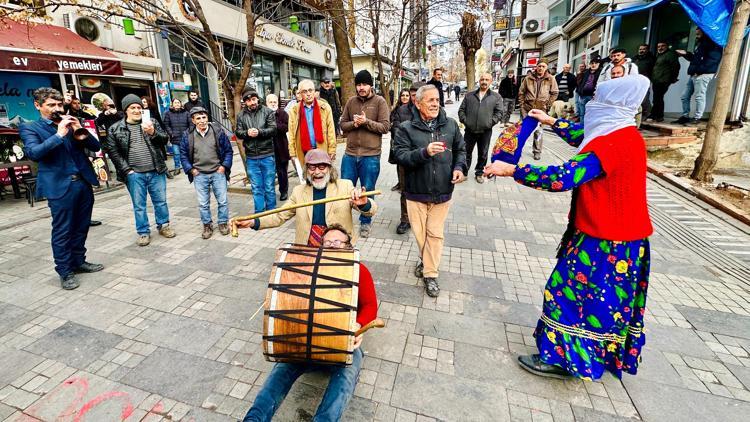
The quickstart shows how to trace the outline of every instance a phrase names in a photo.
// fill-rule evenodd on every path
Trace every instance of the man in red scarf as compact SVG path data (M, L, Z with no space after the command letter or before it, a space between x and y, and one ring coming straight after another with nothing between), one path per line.
M321 149L329 154L330 158L335 160L336 144L335 128L331 106L326 101L315 98L315 84L310 80L302 80L297 87L303 99L290 110L288 127L289 131L289 151L292 158L297 159L303 168L305 164L304 156L310 149Z

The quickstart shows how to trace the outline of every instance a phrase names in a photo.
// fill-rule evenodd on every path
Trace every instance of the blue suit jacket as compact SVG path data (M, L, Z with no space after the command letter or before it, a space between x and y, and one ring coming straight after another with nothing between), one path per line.
M40 119L39 120L21 125L19 132L24 145L25 156L38 163L37 187L36 194L38 198L58 199L65 195L71 183L71 175L80 174L87 183L98 187L99 183L90 162L83 148L96 152L100 150L100 145L96 138L90 135L84 142L75 141L72 137L72 131L62 139L56 134L57 126L53 123Z

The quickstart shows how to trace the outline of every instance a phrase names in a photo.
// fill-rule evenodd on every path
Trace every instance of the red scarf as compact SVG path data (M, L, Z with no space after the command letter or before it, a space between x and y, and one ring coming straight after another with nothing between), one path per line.
M313 148L312 142L310 136L306 118L305 103L300 101L299 114L300 135L302 151L305 153ZM313 106L313 120L314 134L316 145L318 145L324 142L321 114L320 113L320 107L316 98L314 99Z

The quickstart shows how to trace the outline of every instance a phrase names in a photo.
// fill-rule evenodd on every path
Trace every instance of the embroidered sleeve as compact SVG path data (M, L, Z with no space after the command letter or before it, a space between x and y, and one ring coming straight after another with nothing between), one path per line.
M597 177L603 173L601 163L598 158L593 152L576 155L569 161L559 166L538 166L528 165L518 166L514 174L514 179L519 183L536 189L557 192L567 191L579 186Z
M570 145L576 147L583 141L584 130L583 125L577 124L564 119L557 119L552 126L553 131L561 138Z

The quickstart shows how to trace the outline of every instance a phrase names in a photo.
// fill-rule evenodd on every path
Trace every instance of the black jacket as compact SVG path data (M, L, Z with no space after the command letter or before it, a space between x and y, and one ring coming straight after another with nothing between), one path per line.
M465 144L456 120L447 117L445 111L441 109L436 120L434 129L430 129L421 118L419 111L415 109L411 120L403 123L398 127L393 147L397 163L403 166L405 170L405 184L404 191L407 199L425 203L442 203L450 200L455 186L451 182L453 170L467 172ZM445 142L448 150L431 157L427 154L426 147L430 142Z
M677 53L672 50L668 50L662 53L657 53L651 79L652 83L657 84L670 84L675 83L678 79L680 68L679 59Z
M268 156L274 154L274 139L276 132L276 117L274 111L262 105L259 105L255 111L245 108L238 114L237 119L235 134L237 138L242 139L247 157L252 157L256 158ZM259 130L259 134L255 137L250 137L246 132L251 128L255 128Z
M108 155L115 166L118 180L124 183L127 179L127 173L132 170L127 160L129 155L130 141L130 132L126 124L126 120L122 119L111 126L108 130L108 134L103 144L103 148ZM155 129L154 135L143 134L154 164L157 173L161 174L167 172L166 159L166 154L163 150L169 139L166 133L156 121L153 121Z
M441 108L445 106L444 99L444 88L442 82L437 80L433 78L428 81L427 84L429 84L433 85L438 89Z
M644 76L651 79L656 59L654 55L649 51L644 56L636 55L632 60L634 64L638 67L638 73Z
M199 98L194 102L190 100L186 101L183 106L184 109L189 112L193 107L201 107L205 109L207 109Z
M479 95L479 89L468 93L464 98L459 107L458 113L459 121L465 125L467 131L474 133L481 133L492 129L492 127L500 121L503 114L502 107L502 97L497 93L489 89L484 97L480 102Z
M391 146L389 153L388 162L391 164L397 164L393 146L398 126L402 123L411 120L413 111L416 107L410 102L407 104L399 104L391 113L390 118L391 126L390 130L391 136Z
M179 144L185 131L192 127L188 111L183 108L176 110L171 107L164 117L164 123L165 129L170 137L171 142L174 144Z
M506 77L501 81L499 89L499 93L503 99L517 99L518 95L519 86L518 79L514 78Z
M711 40L705 35L697 44L693 53L687 52L685 58L691 62L687 71L688 75L693 76L693 75L712 74L716 73L720 64L723 52L722 48Z
M320 88L320 97L328 102L331 107L332 111L334 115L334 120L336 117L341 115L342 107L337 90L335 88L327 89Z
M601 72L601 67L595 71L592 71L589 67L582 75L580 84L578 84L576 90L579 96L592 96L594 95L600 72ZM590 75L594 74L593 75L593 84L591 88L586 88L586 82Z
M289 117L288 113L281 108L278 108L275 112L275 117L277 126L274 138L275 147L274 151L276 161L290 161L290 155L287 135L288 129L288 123Z
M555 77L559 89L563 76L567 79L567 91L560 90L558 94L557 100L567 101L574 96L574 93L577 86L577 82L575 76L571 72L565 73L560 71Z

